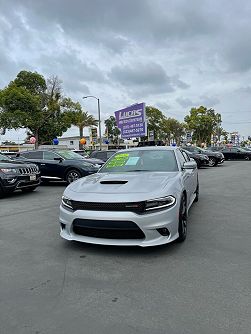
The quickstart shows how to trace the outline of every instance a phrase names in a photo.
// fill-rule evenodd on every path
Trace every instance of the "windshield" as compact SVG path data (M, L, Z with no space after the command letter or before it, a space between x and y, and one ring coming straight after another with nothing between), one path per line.
M71 151L65 150L59 150L55 152L60 155L63 158L67 160L75 159L82 160L83 160L83 157L77 153Z
M129 172L139 171L156 172L173 172L178 170L177 162L175 156L174 151L164 150L138 150L136 149L132 151L119 152L112 156L102 168L101 167L100 173Z
M8 157L0 153L0 161L10 161L12 160Z

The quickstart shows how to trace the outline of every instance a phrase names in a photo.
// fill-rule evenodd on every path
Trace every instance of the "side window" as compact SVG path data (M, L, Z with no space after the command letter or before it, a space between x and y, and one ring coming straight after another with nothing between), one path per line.
M53 159L59 156L53 152L49 151L44 151L43 154L43 159L46 160L55 160Z
M42 159L42 151L33 151L29 152L21 153L20 156L21 156L28 159Z
M180 150L176 150L177 156L178 156L178 160L180 161L181 166L183 166L183 165L186 161L184 156L183 155Z

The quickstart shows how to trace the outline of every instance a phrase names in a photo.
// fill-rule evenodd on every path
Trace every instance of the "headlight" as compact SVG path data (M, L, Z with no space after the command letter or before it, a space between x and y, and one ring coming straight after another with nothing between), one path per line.
M73 207L70 199L64 196L62 196L62 206L63 206L69 209L73 210Z
M13 168L9 169L5 168L1 168L0 171L4 173L5 174L17 174L18 173L18 169Z
M163 197L146 201L145 204L145 211L147 211L161 209L170 207L174 205L176 201L175 197L171 196Z

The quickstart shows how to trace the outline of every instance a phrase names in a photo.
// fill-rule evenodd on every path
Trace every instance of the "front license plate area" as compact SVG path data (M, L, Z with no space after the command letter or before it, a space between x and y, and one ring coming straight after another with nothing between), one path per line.
M30 175L30 181L35 181L36 179L36 175Z

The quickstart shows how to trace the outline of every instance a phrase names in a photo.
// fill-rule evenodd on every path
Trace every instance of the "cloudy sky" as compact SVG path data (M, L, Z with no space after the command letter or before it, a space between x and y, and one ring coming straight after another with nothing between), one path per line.
M213 108L222 114L224 128L228 131L239 131L243 137L251 134L251 2L247 0L203 0L70 0L0 0L0 89L4 87L22 70L37 71L46 77L57 75L63 82L64 93L73 99L81 102L84 108L97 116L96 100L82 100L82 96L90 94L100 97L102 120L108 117L116 110L137 102L141 102L158 107L168 116L182 121L192 107L202 105ZM1 140L15 137L22 138L23 132L8 132ZM66 134L77 135L77 129L71 129Z

